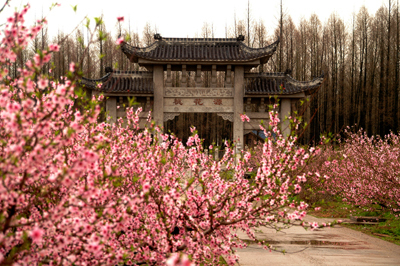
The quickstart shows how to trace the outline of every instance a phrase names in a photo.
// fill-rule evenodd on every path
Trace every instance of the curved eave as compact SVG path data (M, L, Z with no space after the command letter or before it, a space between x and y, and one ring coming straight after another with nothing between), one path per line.
M319 89L322 84L324 80L324 74L322 71L322 74L318 77L315 78L311 81L298 81L289 75L288 76L287 78L288 82L294 86L298 87L300 91L298 92L305 92L306 95L309 95L313 93L318 89Z
M137 55L144 52L148 52L156 48L157 46L157 42L155 42L149 46L145 48L136 47L129 44L125 42L124 41L121 45L121 49L122 51L127 57L131 62L138 63L138 59L141 57Z
M260 48L255 48L249 47L246 45L242 43L241 44L243 48L248 54L252 54L253 59L251 60L260 59L260 63L263 64L267 63L270 58L275 52L277 48L280 41L279 37L275 42L267 46Z
M245 88L245 95L291 95L301 93L305 93L305 95L309 95L315 92L322 84L324 80L324 75L322 72L322 75L313 79L312 81L299 81L295 79L289 75L282 77L272 78L264 75L260 75L259 77L250 78L250 86L253 86L252 81L258 85L257 88ZM274 88L266 88L268 83L268 85L274 84ZM284 89L280 90L279 87L282 83Z
M127 57L131 62L138 63L140 58L156 62L169 61L174 61L178 62L185 61L189 62L193 61L202 62L239 62L250 62L259 59L261 64L264 64L268 62L269 58L273 55L277 48L279 41L279 37L278 40L271 44L265 47L261 48L253 48L249 47L241 42L238 43L243 52L244 51L246 56L243 58L203 58L199 57L195 58L169 57L165 58L161 58L149 55L147 54L157 48L160 43L166 44L161 41L157 41L147 47L143 48L132 46L127 43L122 43L121 47L122 51ZM168 43L166 45L174 45Z
M83 85L87 88L89 88L95 90L99 90L98 86L97 85L106 81L112 76L112 73L108 73L102 77L98 79L90 79L83 77L82 78L80 82Z

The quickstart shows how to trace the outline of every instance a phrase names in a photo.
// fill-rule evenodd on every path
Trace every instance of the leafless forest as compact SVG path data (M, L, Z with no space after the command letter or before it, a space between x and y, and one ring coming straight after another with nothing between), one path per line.
M363 127L370 135L384 135L392 131L396 133L399 129L399 101L400 39L399 1L388 0L375 14L369 14L366 8L361 8L348 23L338 14L333 13L326 22L321 22L316 13L296 24L288 13L277 14L279 26L273 31L268 32L262 20L254 20L249 7L244 18L235 17L233 23L225 28L226 37L234 37L241 34L245 36L245 43L252 47L263 47L280 38L279 48L269 62L261 68L253 71L283 72L290 69L293 77L299 80L309 80L323 72L326 78L324 84L314 95L310 96L310 101L306 103L305 120L309 122L306 133L302 135L304 144L317 139L321 133L337 133L347 126ZM9 72L16 76L18 67L33 56L36 50L46 48L49 43L57 43L61 45L60 51L53 56L51 63L43 71L48 74L58 77L67 71L69 62L79 62L85 77L98 78L104 75L107 66L122 70L139 70L138 65L130 63L126 57L117 47L115 42L119 35L129 37L127 42L135 46L147 46L153 42L154 29L149 22L140 33L132 30L127 21L107 30L104 25L100 25L100 31L93 35L94 44L85 52L85 45L90 37L85 27L78 25L76 31L67 35L61 31L57 36L48 36L46 28L41 31L29 49L21 52L16 63L10 66ZM214 28L212 24L204 23L201 33L190 37L214 37ZM168 37L185 37L183 36L164 36ZM49 73L50 68L54 69Z

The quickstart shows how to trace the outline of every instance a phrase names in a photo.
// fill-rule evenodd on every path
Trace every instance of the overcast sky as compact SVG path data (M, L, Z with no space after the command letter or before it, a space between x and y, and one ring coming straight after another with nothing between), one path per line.
M213 24L215 37L225 37L225 26L233 26L234 14L239 19L246 19L247 0L151 0L60 0L61 6L49 12L49 7L57 0L12 0L11 5L0 16L2 23L16 7L19 8L30 1L31 9L27 16L28 23L42 16L42 10L49 22L49 33L54 36L58 29L68 33L74 29L84 17L94 18L104 14L105 23L108 30L114 30L117 16L125 16L124 26L128 28L129 23L132 30L141 33L147 21L164 37L195 37L195 34L200 34L205 21ZM331 13L335 12L347 22L351 20L352 12L357 13L364 4L372 15L383 5L387 5L388 0L283 0L284 11L291 16L296 25L303 18L308 19L312 13L316 13L323 23L328 19ZM256 21L263 20L269 32L276 28L278 21L280 0L250 0L251 17ZM72 9L73 5L78 5L76 14Z

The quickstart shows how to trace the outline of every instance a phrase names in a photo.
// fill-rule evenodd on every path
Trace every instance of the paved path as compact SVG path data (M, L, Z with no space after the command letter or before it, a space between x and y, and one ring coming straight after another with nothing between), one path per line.
M332 228L327 228L320 230L310 231L296 226L282 232L276 232L272 229L262 228L260 233L255 233L259 239L268 239L278 249L283 249L288 252L285 254L266 251L256 244L249 244L247 249L237 250L240 257L238 265L243 266L280 265L400 265L400 246L369 236L360 232L343 227L339 225ZM333 219L320 219L309 216L304 220L312 222L315 221L320 222L332 220ZM247 235L238 233L240 238L244 240L248 239Z

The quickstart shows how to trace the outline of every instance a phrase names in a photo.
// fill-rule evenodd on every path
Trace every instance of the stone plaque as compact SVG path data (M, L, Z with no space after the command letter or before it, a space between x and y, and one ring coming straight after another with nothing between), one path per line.
M233 88L199 88L179 87L166 87L165 90L165 97L233 97Z
M176 97L178 98L164 98L164 106L184 107L185 106L200 106L219 107L233 107L233 99L231 98L213 98L209 97L197 98L180 98Z

